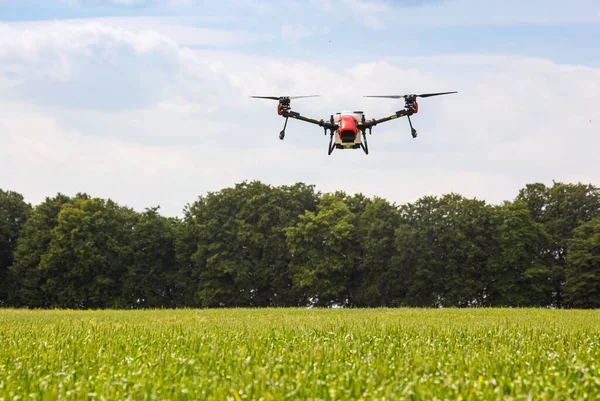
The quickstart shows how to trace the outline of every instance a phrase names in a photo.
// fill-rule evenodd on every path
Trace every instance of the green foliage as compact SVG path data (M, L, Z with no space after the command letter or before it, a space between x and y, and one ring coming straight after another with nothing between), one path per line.
M358 264L359 276L355 278L359 285L359 289L354 303L358 306L393 306L406 297L406 285L403 280L401 267L398 260L398 252L395 245L395 232L400 223L400 213L396 205L392 205L384 199L376 198L366 206L364 212L360 215L357 225L357 235L362 254Z
M396 245L400 254L399 263L402 270L401 276L408 287L405 298L400 302L405 305L444 306L479 306L484 304L484 281L489 247L493 244L490 235L493 227L492 210L485 202L474 199L467 199L457 194L449 194L439 198L430 196L422 198L413 204L404 205L401 210L403 224L398 229L396 235Z
M314 210L317 199L312 187L301 184L276 188L255 181L250 183L243 183L200 198L185 210L183 237L178 245L183 253L181 260L197 287L192 299L193 304L206 307L221 306L286 306L298 304L288 270L290 258L287 252L284 229L293 223L299 215L308 210Z
M13 257L16 246L24 225L31 210L31 205L25 202L21 194L11 191L4 191L0 188L0 306L15 302L16 294L16 287L15 279L12 275L9 269L13 263Z
M40 286L49 278L48 274L39 268L41 258L48 250L53 229L58 225L58 215L63 205L71 201L69 197L58 193L54 198L47 198L33 209L24 226L14 254L14 262L11 268L18 287L18 299L17 304L32 307L50 307L50 301ZM86 197L84 194L77 197Z
M59 212L56 226L52 231L48 248L41 258L38 268L47 277L41 287L52 307L89 308L126 307L126 302L122 293L124 279L128 269L135 261L132 251L132 229L135 223L135 215L132 210L120 206L110 200L92 198L88 199L77 199L64 205Z
M569 306L577 308L600 308L600 218L594 218L575 229L574 236L571 242L567 259L566 281L565 288L565 300Z
M301 293L303 302L310 305L325 306L336 304L345 304L349 302L351 278L356 267L359 248L354 221L355 215L339 195L326 194L320 201L316 212L308 211L299 217L299 222L295 225L285 229L288 248L292 256L290 268L294 288Z
M159 215L158 207L150 208L135 216L131 238L127 238L131 244L131 260L127 266L127 272L124 278L122 291L125 304L131 307L141 308L174 307L182 303L180 290L181 286L175 252L175 246L176 236L180 221L174 218L167 218Z
M559 182L554 182L552 188L540 183L530 184L520 191L517 199L527 203L535 221L543 224L551 239L550 246L542 253L546 256L545 263L550 269L553 295L554 297L553 304L559 308L562 304L563 290L566 278L566 262L569 242L576 228L583 223L600 216L600 189L590 184L586 185L581 183L573 184L567 184Z
M79 194L72 198L59 194L32 208L16 193L0 191L0 305L36 307L102 308L332 306L423 306L427 307L522 306L591 307L596 304L598 275L592 220L600 218L600 190L592 185L555 183L550 188L541 183L527 184L513 201L494 206L453 193L439 197L425 196L415 202L398 206L383 199L340 191L323 194L304 184L274 187L255 180L204 195L185 207L183 219L162 217L157 206L138 213L113 201Z
M545 259L544 254L548 248L551 240L543 225L534 221L527 204L521 201L517 201L513 203L507 202L500 206L495 207L495 228L492 234L492 244L490 249L487 267L487 273L484 279L486 296L484 304L488 306L508 306L517 307L550 305L552 301L552 273L550 268L544 263Z
M0 400L32 399L165 400L179 399L202 400L309 400L600 400L600 348L598 344L600 329L600 311L578 311L531 309L382 309L331 310L279 309L184 310L172 311L26 311L0 310Z

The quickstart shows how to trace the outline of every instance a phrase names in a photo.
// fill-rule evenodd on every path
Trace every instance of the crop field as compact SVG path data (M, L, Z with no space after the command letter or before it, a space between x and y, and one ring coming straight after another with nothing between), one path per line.
M129 399L272 400L295 399L330 400L413 400L418 399L553 400L600 399L600 310L584 311L529 309L258 309L114 311L33 311L0 309L0 400L51 399Z

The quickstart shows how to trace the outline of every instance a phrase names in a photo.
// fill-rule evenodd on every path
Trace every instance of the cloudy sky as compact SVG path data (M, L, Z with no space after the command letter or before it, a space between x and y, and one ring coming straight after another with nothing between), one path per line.
M600 184L600 3L596 0L573 0L568 4L554 0L395 0L278 0L0 0L0 189L19 191L34 205L59 192L71 195L81 191L141 210L160 204L162 215L180 216L184 206L209 191L216 191L247 179L278 185L305 182L324 192L337 190L383 197L400 204L420 197L454 192L496 203L513 198L526 183L561 181ZM364 110L367 118L379 118L404 107L400 100L366 98L362 95L420 93L434 91L459 91L453 95L422 99L413 123L420 137L412 139L407 119L400 119L375 127L369 139L370 155L364 155L361 150L327 152L328 139L321 128L290 120L284 142L277 139L284 120L276 114L276 101L249 99L250 95L294 95L319 94L323 97L294 101L294 109L319 120L344 109Z

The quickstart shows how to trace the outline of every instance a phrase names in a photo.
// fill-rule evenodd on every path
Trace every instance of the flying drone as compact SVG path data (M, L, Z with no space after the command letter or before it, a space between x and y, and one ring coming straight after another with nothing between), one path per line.
M325 136L329 130L330 138L328 150L330 156L334 149L355 149L362 148L365 154L368 154L368 148L366 132L370 135L373 127L377 125L397 118L406 116L409 122L412 137L416 139L417 133L412 124L410 116L418 112L418 104L416 100L419 97L424 98L434 96L457 93L457 91L436 93L401 95L368 95L363 97L405 99L405 108L396 112L392 115L377 119L366 120L365 116L363 111L355 111L345 110L330 116L330 121L318 120L303 116L299 113L291 110L291 100L312 97L317 97L321 95L293 96L251 96L252 98L269 99L278 101L277 114L285 118L283 130L279 134L279 139L284 140L288 117L314 124L324 128Z

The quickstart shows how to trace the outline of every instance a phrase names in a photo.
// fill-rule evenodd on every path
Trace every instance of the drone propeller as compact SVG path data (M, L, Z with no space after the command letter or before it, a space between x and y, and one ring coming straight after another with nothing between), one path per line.
M321 95L307 95L305 96L251 96L249 97L254 98L269 99L274 100L295 99L313 97L318 97Z
M295 99L313 97L318 97L321 95L306 95L304 96L249 96L252 98L275 100L279 102L277 110L277 114L285 116L285 123L283 129L279 135L279 139L283 140L285 136L285 130L287 125L288 119L290 115L283 113L290 110L291 99ZM300 115L296 112L294 118Z
M416 94L406 95L367 95L363 97L389 98L391 98L395 99L406 98L404 99L420 97L424 98L433 96L444 95L446 94L459 93L455 91L451 92L447 92L433 93L422 94L414 95Z

